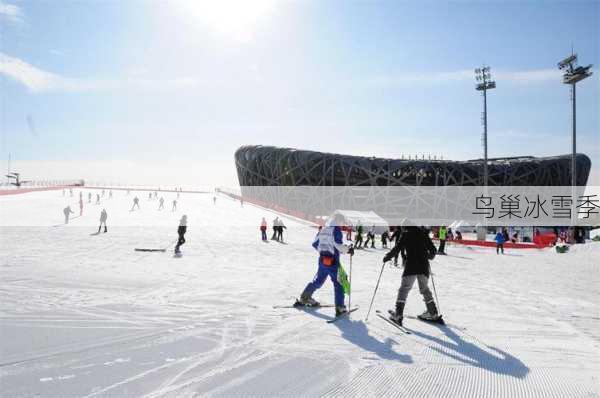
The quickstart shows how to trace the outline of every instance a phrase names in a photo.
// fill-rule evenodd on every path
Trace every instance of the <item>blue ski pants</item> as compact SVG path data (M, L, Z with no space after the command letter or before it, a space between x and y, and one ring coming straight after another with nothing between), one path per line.
M319 262L318 270L312 282L309 283L304 290L303 294L310 296L323 285L329 275L334 287L335 305L338 306L344 306L344 293L342 285L337 281L338 271L338 261L330 266L326 266Z

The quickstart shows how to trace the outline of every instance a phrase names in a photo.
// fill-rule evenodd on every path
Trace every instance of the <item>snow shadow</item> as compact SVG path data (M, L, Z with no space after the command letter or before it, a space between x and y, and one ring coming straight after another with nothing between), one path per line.
M339 320L332 324L336 326L342 332L341 337L353 344L376 355L382 359L397 361L404 363L413 363L412 357L407 354L400 354L394 351L393 346L394 339L386 338L385 341L381 341L370 335L369 335L367 326L363 320L354 320L347 318ZM333 318L315 311L308 312L315 317L328 320Z
M423 333L416 330L412 330L413 335L417 336L430 341L441 347L431 346L429 347L439 353L447 356L465 364L481 368L497 374L506 375L521 379L525 378L530 370L522 361L506 352L481 342L481 344L496 354L493 354L477 346L476 344L466 341L453 330L451 326L433 325L439 328L450 341Z

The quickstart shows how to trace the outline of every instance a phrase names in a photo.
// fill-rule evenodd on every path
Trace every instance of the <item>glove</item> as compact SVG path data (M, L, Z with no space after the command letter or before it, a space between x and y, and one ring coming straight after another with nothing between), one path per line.
M348 249L348 253L351 257L352 256L354 255L354 249L353 245L350 245Z
M383 262L387 262L391 260L394 256L391 255L391 252L390 252L386 254L383 259Z

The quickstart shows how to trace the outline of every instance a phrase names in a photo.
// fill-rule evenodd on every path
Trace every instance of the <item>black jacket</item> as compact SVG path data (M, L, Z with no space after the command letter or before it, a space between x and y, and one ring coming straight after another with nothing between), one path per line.
M407 227L393 249L383 258L385 262L401 253L402 258L406 260L403 276L423 274L429 276L430 267L429 264L429 259L435 255L436 249L427 232L420 228L414 227Z

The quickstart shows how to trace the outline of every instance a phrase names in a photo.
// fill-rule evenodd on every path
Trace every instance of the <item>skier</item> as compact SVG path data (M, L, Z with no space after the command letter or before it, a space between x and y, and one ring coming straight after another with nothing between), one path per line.
M96 204L100 204L100 195L98 194L96 194Z
M283 242L283 229L287 229L288 228L284 225L283 220L280 219L279 222L277 232L277 239L279 242Z
M445 255L446 255L445 250L445 246L447 235L447 230L445 226L440 226L439 230L438 231L438 237L440 241L440 242L438 250L438 254Z
M70 195L70 197L73 197L73 193L72 188L69 189Z
M518 231L515 231L515 232L512 237L511 240L511 241L513 244L518 242Z
M341 253L347 253L352 256L354 252L352 248L343 244L343 237L340 226L342 225L344 220L342 215L336 214L331 223L323 228L316 236L315 240L312 245L319 253L318 270L316 275L312 282L308 283L301 295L299 301L299 305L306 306L319 306L318 302L312 298L312 294L323 285L329 275L334 287L334 291L336 311L336 317L348 311L344 303L344 291L342 286L338 279L338 270L340 266L339 257Z
M158 210L162 210L164 207L164 199L162 196L159 201L159 205Z
M501 231L498 231L494 239L496 242L496 251L498 255L501 251L501 253L504 254L504 245L505 241L504 236Z
M434 258L436 253L436 249L428 234L424 229L414 226L409 226L404 228L403 232L398 242L392 250L386 254L383 260L385 262L389 261L393 258L400 252L403 258L405 266L400 287L398 293L395 307L395 311L391 315L391 320L402 326L403 315L406 299L416 279L418 282L420 291L423 296L427 309L419 318L424 320L441 322L441 317L438 313L436 305L428 285L430 270L429 260Z
M267 223L265 218L263 217L261 222L260 229L261 233L262 241L266 242L268 240L267 237L266 231L267 229Z
M375 248L375 241L374 226L373 226L368 230L367 234L367 238L364 244L365 249L366 248L368 247L368 243L371 242L371 248Z
M71 210L70 206L67 206L67 207L63 209L63 211L65 218L65 222L63 223L68 224L69 222L69 215L75 213Z
M104 197L105 195L105 190L103 189L101 193L101 196Z
M88 194L88 203L91 203L92 194L90 191Z
M176 211L177 204L177 200L173 200L172 205L172 211Z
M83 210L83 200L81 197L79 200L80 214L80 216L82 216Z
M355 243L354 247L355 247L358 249L362 248L363 239L362 235L363 231L363 228L359 221L357 226Z
M394 231L391 236L390 239L390 244L393 240L394 246L397 245L400 238L402 234L402 229L400 226L396 226L395 228L394 226ZM394 261L394 266L398 267L398 262L399 252L395 254Z
M109 199L112 199L113 195L113 194L112 190L109 190Z
M351 226L346 226L346 240L353 242L352 241L352 231L353 231Z
M184 237L185 234L187 230L187 216L183 215L180 220L180 223L177 231L178 233L178 240L174 250L175 254L181 254L180 250L180 246L184 244L186 241Z
M158 198L157 193L157 191L154 191L154 198L157 199Z
M273 234L271 238L271 240L277 240L278 235L278 231L279 219L277 216L273 221L273 227L272 225Z
M104 208L101 212L100 219L100 223L98 231L98 233L100 233L102 225L103 223L104 225L104 233L108 232L107 231L107 227L106 223L107 217L107 213L105 209Z
M151 200L152 198L152 194L153 193L149 192L148 200Z
M382 246L384 248L388 248L387 243L389 239L389 232L387 228L386 228L384 232L383 232L381 236Z
M131 209L132 212L137 205L138 211L140 208L139 203L139 199L136 195L133 200L133 205Z
M216 200L217 200L216 196L213 196L213 204L216 205Z

